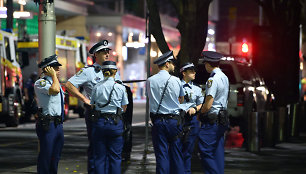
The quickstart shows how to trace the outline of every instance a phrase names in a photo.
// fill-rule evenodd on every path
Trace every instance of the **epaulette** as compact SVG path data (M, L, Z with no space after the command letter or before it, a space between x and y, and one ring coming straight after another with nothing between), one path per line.
M217 73L213 73L209 76L211 77L215 77L213 76Z
M102 70L101 69L99 66L89 65L83 68L88 68L93 67L94 68L96 73L98 73Z

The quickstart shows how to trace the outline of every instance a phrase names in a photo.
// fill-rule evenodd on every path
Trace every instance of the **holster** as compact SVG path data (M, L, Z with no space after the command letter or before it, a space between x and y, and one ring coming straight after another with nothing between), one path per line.
M62 117L60 116L43 115L42 112L42 108L39 108L38 111L38 115L37 122L38 126L42 127L44 131L48 131L50 126L50 122L53 121L56 128L57 126L58 125L63 123Z
M49 130L50 122L50 117L48 116L39 116L38 119L38 126L42 127L44 131L48 131Z
M62 117L60 116L55 116L57 117L52 117L54 122L55 127L57 127L57 125L62 124ZM53 120L51 119L50 119L51 121Z
M221 109L218 114L219 115L213 114L201 114L200 117L201 122L204 123L214 124L217 123L218 125L227 126L229 125L229 118L227 110L223 109Z
M121 117L123 113L121 108L119 107L117 107L116 114L117 116Z
M192 117L196 116L196 114L192 115L191 115L188 113L186 113L185 118L185 123L188 122L189 122L194 118Z
M203 123L207 123L211 124L211 125L216 123L218 120L218 115L214 114L210 114L204 113L206 114L200 114L200 121Z
M39 108L37 114L38 112L38 117L37 122L38 126L42 127L44 131L48 131L49 129L50 121L50 117L48 116L44 116L42 113L42 108Z
M179 112L179 116L177 124L178 126L183 125L184 125L185 121L185 116L186 114L185 110L180 109Z
M221 109L218 114L218 122L220 125L227 126L229 125L229 116L227 110L223 109Z

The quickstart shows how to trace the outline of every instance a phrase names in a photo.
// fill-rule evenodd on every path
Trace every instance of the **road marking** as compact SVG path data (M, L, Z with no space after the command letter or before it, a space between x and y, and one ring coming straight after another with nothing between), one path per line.
M145 126L145 122L140 122L138 123L133 123L132 126ZM149 125L151 123L149 120Z

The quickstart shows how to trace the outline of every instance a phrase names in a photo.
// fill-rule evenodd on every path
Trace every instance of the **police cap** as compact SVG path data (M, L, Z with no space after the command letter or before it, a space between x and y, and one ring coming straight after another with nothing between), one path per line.
M223 56L222 54L212 51L204 51L203 50L202 55L204 58L204 62L216 62L220 61L220 60Z
M169 51L167 52L162 55L157 59L154 61L154 64L161 65L165 63L170 61L174 61L175 60L173 55L173 51Z
M189 62L185 63L180 69L180 73L181 72L188 70L194 70L194 64Z
M57 57L57 55L55 54L53 55L48 57L41 61L38 65L38 67L43 69L44 68L48 66L54 67L59 66L63 66L58 62Z
M116 69L117 71L116 62L112 61L104 61L102 65L102 70L107 69Z
M103 40L99 42L94 45L89 51L90 54L93 54L99 51L104 50L111 50L109 47L108 42L107 40Z

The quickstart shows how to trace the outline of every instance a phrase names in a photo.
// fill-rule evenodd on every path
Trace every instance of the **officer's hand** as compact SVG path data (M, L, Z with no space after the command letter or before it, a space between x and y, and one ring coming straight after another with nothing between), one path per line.
M52 77L52 76L56 75L56 72L52 67L48 66L45 68L44 69L45 74Z
M186 112L190 115L194 115L196 112L197 111L193 108L191 108Z
M91 106L90 101L89 99L85 98L83 102L84 102L84 104Z

